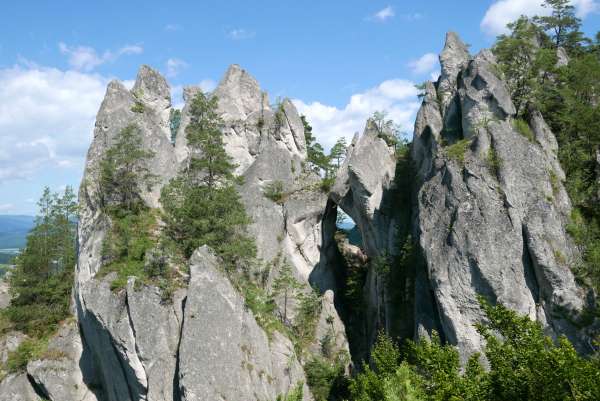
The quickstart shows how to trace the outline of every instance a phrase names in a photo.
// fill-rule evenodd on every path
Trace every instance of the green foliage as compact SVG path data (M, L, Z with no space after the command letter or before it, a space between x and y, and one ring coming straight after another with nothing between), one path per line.
M277 401L302 401L303 399L303 383L298 383L292 390L285 395L278 395L277 397Z
M254 257L256 252L253 240L242 231L250 222L235 187L230 184L214 188L188 183L183 177L174 180L162 190L161 201L164 210L163 219L165 223L163 230L168 239L179 248L185 257L189 258L199 246L207 245L213 249L223 258L227 268L233 268Z
M192 182L199 181L211 189L215 188L216 184L231 183L234 178L234 171L235 167L230 156L225 151L221 128L223 123L217 112L218 100L216 96L209 97L200 91L192 100L190 108L190 122L185 130L188 146L192 151L186 173Z
M300 116L304 126L305 141L307 149L307 158L311 168L317 173L321 173L327 176L330 168L330 161L329 157L325 155L323 147L316 141L316 137L313 135L312 127L308 122L305 116Z
M336 177L332 176L330 177L326 177L322 178L319 184L319 188L322 192L327 193L330 191L333 186L335 182L335 178Z
M105 156L100 163L100 184L103 206L110 214L119 215L130 213L137 213L145 207L139 195L140 185L150 188L156 177L150 173L147 163L154 155L153 151L143 149L142 142L142 137L138 127L134 125L127 125L116 137L112 146L106 151Z
M304 348L308 345L313 342L315 332L317 324L321 311L322 301L320 295L315 291L311 289L311 291L307 293L301 293L299 296L299 306L294 323L295 334L301 347Z
M493 146L490 146L486 157L486 162L488 167L494 176L497 177L499 176L499 172L502 165L502 163L501 159L497 153Z
M285 196L284 189L284 185L282 181L273 181L265 186L265 188L263 192L264 196L276 203L283 203Z
M181 110L177 109L171 109L169 119L169 126L171 134L171 139L170 137L171 143L173 143L174 144L176 140L176 136L180 126L181 122Z
M417 90L418 91L417 95L419 99L423 99L426 95L426 92L427 82L423 82L419 84L415 84L414 86Z
M76 198L71 188L67 187L63 194L53 193L46 187L38 204L39 212L34 226L27 238L27 244L15 260L15 267L9 277L11 300L9 307L3 312L14 328L24 332L34 338L41 338L54 332L60 321L65 319L70 313L69 308L73 278L73 271L76 261L75 243L76 239L76 226L75 221L77 210Z
M515 130L526 138L531 142L535 142L534 134L533 133L529 125L525 120L521 119L517 119L513 120L513 126Z
M526 116L530 109L538 109L558 139L558 158L566 175L565 186L577 213L577 227L571 225L571 232L584 255L583 263L570 267L576 270L579 279L596 290L600 291L600 229L600 204L598 200L600 171L596 166L596 152L600 147L600 110L598 106L600 74L600 35L596 35L596 40L586 39L580 29L580 21L575 17L572 5L566 0L546 0L543 5L551 10L550 14L529 20L522 18L509 26L511 34L500 36L494 48L494 52L507 78L511 95L517 109L519 118ZM567 50L569 63L558 68L556 50L560 46ZM520 124L519 130L532 141L533 136L523 120ZM550 179L555 195L559 188L557 178L551 175Z
M111 272L116 272L117 276L111 283L111 288L115 290L125 288L129 277L134 276L139 279L138 283L149 283L151 279L157 277L148 257L157 239L153 233L158 230L155 212L147 208L139 210L135 213L124 213L120 211L111 215L111 227L103 243L102 254L105 262L101 270L101 275L105 275Z
M285 125L287 117L286 116L284 107L283 102L279 101L278 101L275 107L274 119L275 127L274 125L275 132L280 132L283 126Z
M307 382L316 401L339 401L347 399L347 378L345 377L344 364L338 361L332 361L319 357L313 357L304 366Z
M222 122L217 113L217 98L198 93L192 100L190 108L190 122L185 131L191 154L186 170L162 189L161 200L164 211L162 218L165 223L163 231L168 241L178 248L185 257L189 258L195 249L202 245L207 245L216 251L225 263L227 269L238 267L253 258L256 252L254 241L244 233L244 229L250 222L235 186L234 165L225 151L221 129Z
M511 34L499 36L497 42L492 49L498 60L500 68L505 78L514 104L517 112L517 116L521 116L524 113L527 103L533 101L539 70L537 59L536 47L535 43L539 35L539 28L534 25L528 18L523 16L516 21L508 25Z
M595 400L600 398L600 388L596 385L600 379L600 366L597 359L588 359L578 356L571 344L564 337L555 342L544 334L541 325L500 305L492 306L481 298L481 304L490 323L477 325L477 329L486 341L485 355L489 363L489 370L484 369L480 363L478 354L471 355L462 372L457 349L449 345L443 345L435 333L430 340L422 339L418 342L409 341L403 352L399 352L392 340L380 335L373 349L373 364L364 368L350 383L351 400L369 401L373 400L470 400L474 401L551 400Z
M100 184L104 210L110 218L110 228L105 237L102 249L103 265L99 274L104 275L112 272L116 272L116 277L111 283L111 288L115 290L124 288L130 275L136 277L139 284L152 282L166 288L170 286L165 283L171 281L172 272L165 267L159 271L155 268L156 260L149 257L157 241L158 225L156 211L149 209L139 195L141 185L149 190L156 177L150 173L147 163L154 156L154 152L143 149L141 133L135 125L129 125L120 132L100 163Z
M283 309L282 321L287 324L287 312L289 299L296 295L301 288L301 286L293 274L291 266L286 260L283 264L278 274L273 283L273 295L276 297L280 296L283 297Z
M543 6L552 10L550 15L546 16L537 16L534 19L545 32L549 31L554 42L555 47L561 46L571 50L577 47L582 40L582 35L579 30L581 23L580 19L575 17L575 7L571 5L569 0L544 0Z
M286 327L282 324L281 320L276 317L276 305L272 296L269 294L262 288L248 280L239 280L237 284L244 298L246 306L251 310L257 322L265 331L270 338L275 331L282 333L287 333Z
M334 169L338 169L345 158L347 149L347 143L345 137L340 137L331 149L328 159L332 161Z
M138 101L135 101L134 105L131 107L131 111L135 113L144 113L145 107L142 102Z
M16 373L25 372L28 362L42 357L47 348L47 340L43 339L37 339L26 339L13 351L8 353L6 364L6 370L10 373Z
M453 144L448 146L446 149L447 154L449 158L456 161L461 165L463 165L465 160L465 154L469 149L471 145L471 141L468 139L462 139Z
M580 209L572 209L570 222L566 228L577 244L583 248L583 264L575 267L575 272L579 280L591 287L596 289L600 288L600 226L595 218L588 222Z

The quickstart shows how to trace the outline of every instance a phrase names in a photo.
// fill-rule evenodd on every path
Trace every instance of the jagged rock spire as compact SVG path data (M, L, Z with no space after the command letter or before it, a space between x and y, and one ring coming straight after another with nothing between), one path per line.
M439 57L441 68L441 74L439 80L438 90L442 104L442 113L444 113L453 96L456 91L456 81L458 73L463 66L468 62L470 55L466 46L455 32L447 32L446 39L444 47Z
M157 71L146 65L142 65L138 71L135 83L131 91L136 97L146 105L154 108L157 110L163 110L169 108L171 105L171 97L170 88L164 77Z
M263 107L268 109L268 104L267 95L262 92L258 83L254 78L237 64L233 64L228 69L213 94L219 98L219 110L225 120L241 120L245 119L254 112L260 111Z

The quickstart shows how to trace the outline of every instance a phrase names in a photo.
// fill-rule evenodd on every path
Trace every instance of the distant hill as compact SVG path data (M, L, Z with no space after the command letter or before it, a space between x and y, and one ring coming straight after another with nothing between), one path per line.
M17 248L21 248L25 246L26 242L26 237L29 231L33 228L35 217L22 215L0 215L0 252L4 249Z

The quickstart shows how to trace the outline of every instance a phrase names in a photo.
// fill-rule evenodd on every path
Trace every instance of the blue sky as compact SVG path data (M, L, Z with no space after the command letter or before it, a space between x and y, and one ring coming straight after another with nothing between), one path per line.
M165 74L173 89L173 103L179 105L182 85L199 85L208 90L212 89L229 64L236 63L248 70L269 93L272 101L279 97L290 97L313 124L318 137L327 148L341 135L349 137L361 129L366 117L375 110L384 109L407 131L411 130L418 103L413 85L438 74L437 54L442 48L446 30L454 30L476 51L491 44L506 22L519 15L539 12L539 0L389 1L348 0L344 1L126 1L23 1L4 4L0 22L0 213L35 213L35 202L45 184L57 190L66 185L77 186L81 178L85 154L91 139L94 118L109 79L133 80L140 64L149 64ZM595 0L574 0L588 34L600 28L600 17Z

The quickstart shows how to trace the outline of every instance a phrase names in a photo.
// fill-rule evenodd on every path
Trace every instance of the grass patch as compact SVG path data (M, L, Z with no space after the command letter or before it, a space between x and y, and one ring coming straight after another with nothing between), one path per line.
M265 197L271 200L276 203L283 203L285 196L284 189L284 185L282 181L277 180L270 183L265 186L263 193Z
M486 158L486 162L488 167L494 176L499 177L499 171L501 167L502 163L502 161L496 151L492 146L489 147Z
M513 125L514 129L531 142L535 142L534 134L533 133L529 125L525 120L521 119L516 119L514 120L513 121Z
M257 285L248 280L236 280L238 289L242 294L246 305L253 314L257 322L265 331L270 339L274 332L278 331L285 334L289 332L281 321L276 315L277 308L272 296L265 290Z
M554 196L558 194L560 189L559 184L559 179L555 172L552 170L550 170L549 173L550 182Z
M28 361L42 358L44 354L47 351L48 341L45 337L41 339L25 339L14 351L9 352L7 360L5 365L6 369L9 373L18 373L26 371Z
M554 250L554 257L557 263L564 266L568 263L567 262L566 257L558 250Z
M457 161L459 164L464 165L465 155L471 145L471 141L468 139L462 139L446 148L447 156L451 159Z

